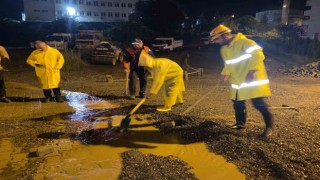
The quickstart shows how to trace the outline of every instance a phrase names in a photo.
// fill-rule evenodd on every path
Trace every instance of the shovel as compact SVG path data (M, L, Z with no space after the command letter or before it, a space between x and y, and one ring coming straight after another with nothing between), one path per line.
M129 95L128 92L128 88L129 78L129 74L130 73L126 72L125 86L125 89L124 96L128 96Z
M135 113L136 110L145 102L146 98L143 98L129 113L129 115L128 113L124 119L123 118L121 122L119 131L122 132L126 131L128 128L130 124L131 118L130 118L133 113Z
M267 107L271 110L282 109L292 109L298 112L299 112L299 109L296 107L285 105L280 106L282 107Z

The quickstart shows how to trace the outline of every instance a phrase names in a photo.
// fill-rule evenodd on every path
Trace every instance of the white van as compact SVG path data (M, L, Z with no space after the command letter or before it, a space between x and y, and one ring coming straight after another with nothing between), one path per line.
M183 46L183 40L176 40L172 37L157 37L152 44L152 50L155 51L173 51L175 49L184 47Z

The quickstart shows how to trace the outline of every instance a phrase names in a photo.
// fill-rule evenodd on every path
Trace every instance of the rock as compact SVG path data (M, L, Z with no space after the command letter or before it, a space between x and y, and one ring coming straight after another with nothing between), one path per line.
M170 128L175 126L175 122L173 121L169 121L171 122L165 122L161 124L161 128Z

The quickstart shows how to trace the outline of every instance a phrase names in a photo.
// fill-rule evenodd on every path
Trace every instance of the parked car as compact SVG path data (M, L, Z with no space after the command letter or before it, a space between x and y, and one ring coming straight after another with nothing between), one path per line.
M79 30L79 31L75 40L75 46L77 49L81 49L86 48L91 49L100 44L103 37L103 33L102 31L90 30Z
M122 62L123 58L123 56L120 48L117 47L106 41L102 41L101 43L92 50L91 57L91 63L96 64L110 64L115 65L117 62L118 61Z
M172 37L157 37L152 44L152 49L155 51L173 51L173 50L178 48L182 48L183 44L183 40L176 40Z
M69 49L69 48L71 44L71 37L72 37L70 33L54 33L51 35L46 36L46 40L45 40L48 45L55 48L59 50L65 50Z

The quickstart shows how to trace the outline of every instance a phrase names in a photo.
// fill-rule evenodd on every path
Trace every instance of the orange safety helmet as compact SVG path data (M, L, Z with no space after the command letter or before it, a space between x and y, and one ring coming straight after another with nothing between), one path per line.
M222 35L228 33L232 32L230 31L232 30L227 27L223 25L219 25L210 32L211 40L214 40L218 38Z

